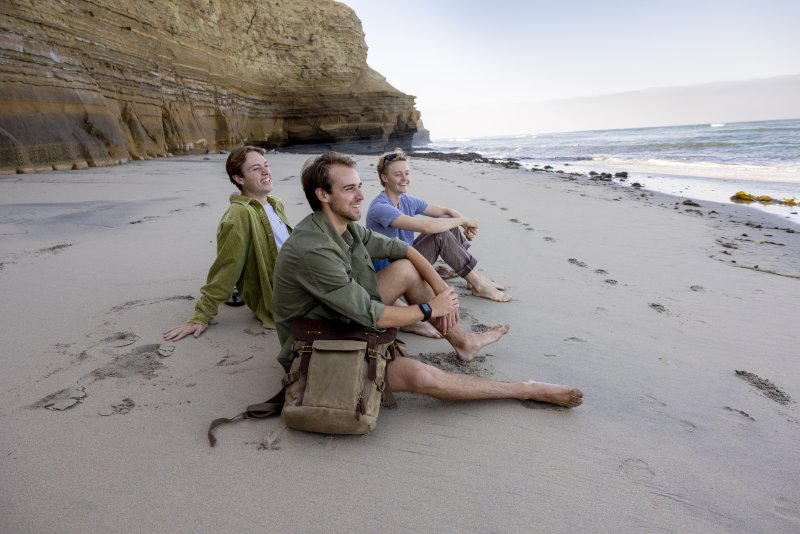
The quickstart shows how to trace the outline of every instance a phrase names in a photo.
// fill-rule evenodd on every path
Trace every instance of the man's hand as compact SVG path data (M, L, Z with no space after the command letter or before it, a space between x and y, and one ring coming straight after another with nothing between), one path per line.
M185 323L187 324L177 326L170 328L163 333L163 339L169 341L177 341L190 334L192 334L196 338L200 336L208 326L195 323Z
M467 217L462 225L466 239L470 241L476 236L478 231L479 222L476 218Z
M457 293L453 289L449 287L440 293L429 302L432 310L431 319L438 319L438 323L442 334L446 335L451 328L458 324L460 319L459 308L459 301Z

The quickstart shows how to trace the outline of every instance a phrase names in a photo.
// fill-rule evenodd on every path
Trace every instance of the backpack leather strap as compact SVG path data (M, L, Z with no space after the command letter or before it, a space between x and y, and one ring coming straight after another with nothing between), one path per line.
M208 431L208 438L210 446L214 447L217 440L213 434L213 430L220 425L229 423L244 419L257 418L264 418L278 415L281 413L285 400L285 388L282 388L277 394L270 399L264 402L247 406L245 411L231 418L219 418L212 421Z

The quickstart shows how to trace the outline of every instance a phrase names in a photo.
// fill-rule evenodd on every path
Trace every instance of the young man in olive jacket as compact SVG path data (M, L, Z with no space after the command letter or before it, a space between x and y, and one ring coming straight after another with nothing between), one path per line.
M190 334L197 338L208 326L209 320L216 315L219 305L231 297L231 288L236 288L242 299L265 328L276 328L272 313L272 282L275 263L278 251L291 232L291 227L285 214L283 205L277 197L270 195L273 188L272 177L262 148L247 146L232 150L226 162L226 171L231 181L241 192L230 197L230 206L222 217L217 230L217 256L209 270L207 282L200 290L201 296L197 302L194 313L187 323L169 328L163 335L165 340L176 341Z

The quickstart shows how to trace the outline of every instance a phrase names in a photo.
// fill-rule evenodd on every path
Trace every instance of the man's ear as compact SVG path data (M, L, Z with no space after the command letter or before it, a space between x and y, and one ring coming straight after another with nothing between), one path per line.
M243 176L239 175L233 175L234 181L235 181L241 185L243 185L244 180Z
M327 203L329 195L323 188L319 187L315 189L315 193L319 201L323 203Z

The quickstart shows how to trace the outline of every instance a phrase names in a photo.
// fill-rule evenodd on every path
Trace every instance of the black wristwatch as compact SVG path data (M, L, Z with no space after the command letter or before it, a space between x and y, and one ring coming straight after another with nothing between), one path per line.
M431 318L432 313L432 309L430 305L427 303L422 303L418 305L424 315L423 320L425 322L429 321Z

